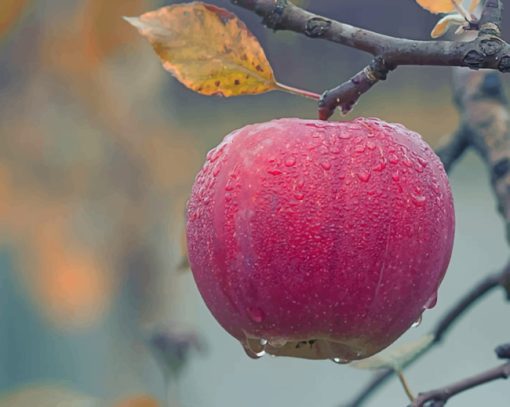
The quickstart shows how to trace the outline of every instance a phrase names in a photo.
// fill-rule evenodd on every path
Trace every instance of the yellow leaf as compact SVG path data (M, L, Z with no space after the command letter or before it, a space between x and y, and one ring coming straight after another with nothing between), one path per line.
M419 5L423 8L433 13L448 13L454 11L455 7L452 0L416 0Z
M215 6L199 2L177 4L146 13L137 18L125 18L149 41L160 58L165 69L172 73L179 81L192 90L205 95L232 96L263 93L277 88L272 69L258 41L242 22L231 12Z
M466 24L465 19L459 14L451 14L447 15L439 20L434 27L431 33L431 38L437 38L443 36L447 32L450 27L455 26L462 26Z
M463 7L463 3L469 4L468 10L472 13L479 3L479 0L471 0L467 2L463 2L462 0L416 0L417 3L423 8L435 14L442 13L450 13L455 11L456 9L455 3L462 7Z

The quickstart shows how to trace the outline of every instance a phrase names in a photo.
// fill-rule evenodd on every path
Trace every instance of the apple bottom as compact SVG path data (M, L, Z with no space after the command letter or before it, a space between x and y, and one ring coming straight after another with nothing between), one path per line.
M253 359L257 359L267 354L274 356L278 356L297 357L307 359L330 359L336 363L343 364L354 360L363 359L377 352L378 348L371 349L364 341L361 345L359 340L353 340L349 343L343 343L330 339L326 338L307 340L267 340L246 335L244 339L240 340L247 355ZM343 355L339 358L337 355Z

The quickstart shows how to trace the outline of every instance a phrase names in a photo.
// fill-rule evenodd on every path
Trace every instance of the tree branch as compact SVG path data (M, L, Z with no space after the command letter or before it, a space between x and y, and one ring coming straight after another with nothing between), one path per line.
M356 103L361 95L367 91L380 80L385 80L387 75L391 68L386 65L384 59L377 57L366 67L350 79L332 90L324 92L319 102L319 118L326 121L334 112L337 107L340 107L343 113L348 113Z
M510 242L510 115L508 103L504 94L500 76L496 72L482 71L477 72L458 69L455 73L454 82L455 99L461 114L461 125L470 146L474 147L488 167L491 177L492 186L498 202L498 209L505 221L507 238Z
M455 304L440 320L432 332L434 339L431 346L411 360L408 365L413 363L442 341L444 337L447 333L461 317L481 299L498 287L504 288L508 294L510 291L506 286L510 280L510 261L502 272L497 273L485 278L478 283ZM343 405L343 407L360 407L390 378L395 374L391 368L380 372L376 373L372 379L353 400Z
M480 31L485 33L492 34L499 36L501 33L501 24L503 8L502 0L486 0L484 6L481 17L479 21Z
M454 164L462 155L469 146L469 141L467 135L467 130L461 127L451 138L448 143L435 150L443 164L446 171L449 172Z
M458 394L467 390L492 381L500 379L506 379L510 377L510 361L504 364L481 373L438 389L419 394L417 398L412 402L411 407L424 407L427 402L433 401L435 406L444 406L449 399Z
M275 30L289 30L306 35L311 38L322 38L372 54L378 66L384 66L383 70L373 69L374 63L348 81L325 93L319 105L320 117L327 120L339 105L343 112L350 110L360 96L373 86L377 81L385 78L387 73L400 65L427 65L462 66L474 69L487 68L510 72L510 45L499 37L500 31L502 5L500 0L487 0L480 21L480 30L477 39L468 42L454 41L423 41L392 37L356 27L308 12L285 0L231 0L232 3L252 11L262 17L264 25Z

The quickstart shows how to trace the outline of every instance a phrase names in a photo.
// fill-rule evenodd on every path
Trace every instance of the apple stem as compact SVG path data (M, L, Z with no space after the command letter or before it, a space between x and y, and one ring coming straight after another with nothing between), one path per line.
M402 371L398 369L397 374L399 379L407 396L412 403L415 399L415 397L412 392L404 375Z
M304 90L276 82L277 89L283 91L296 95L308 98L314 100L318 101L321 99L321 95L313 92Z

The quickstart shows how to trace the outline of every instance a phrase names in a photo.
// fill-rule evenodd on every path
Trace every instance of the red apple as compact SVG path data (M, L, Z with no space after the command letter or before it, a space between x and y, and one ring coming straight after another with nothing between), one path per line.
M366 358L388 346L420 318L424 310L435 305L438 288L444 276L451 255L454 233L454 211L448 178L439 159L419 135L398 124L389 124L377 119L360 119L347 122L329 122L295 119L283 119L247 126L228 135L220 145L208 153L206 163L196 178L187 209L187 236L190 265L199 290L212 314L224 328L244 345L249 355L256 357L266 352L275 355L342 361Z

